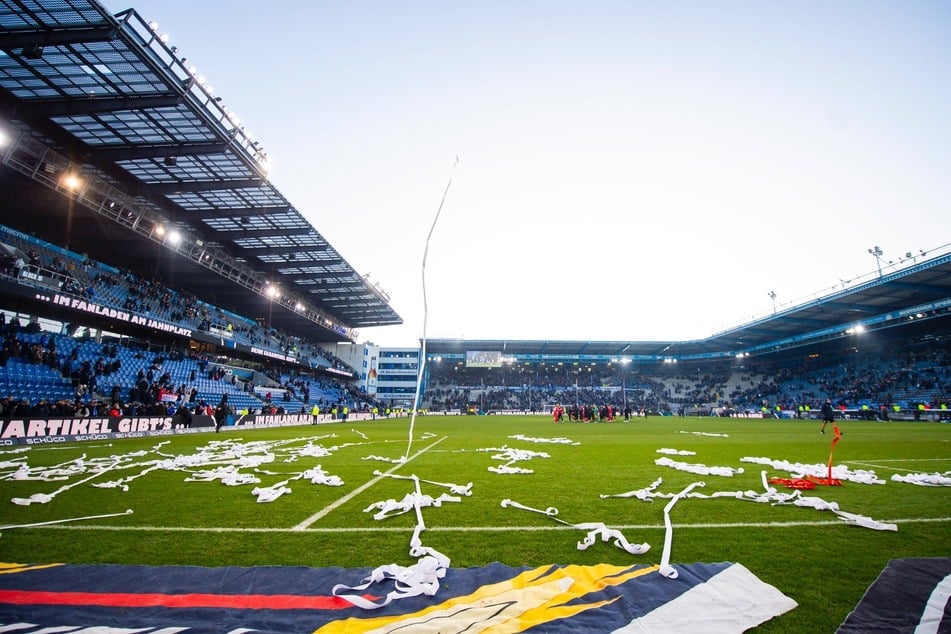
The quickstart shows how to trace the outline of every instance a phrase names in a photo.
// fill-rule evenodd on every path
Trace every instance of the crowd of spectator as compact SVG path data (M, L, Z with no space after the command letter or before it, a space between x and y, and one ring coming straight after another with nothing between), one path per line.
M41 330L36 320L23 327L17 318L7 323L5 313L0 310L0 370L9 377L8 364L12 359L21 368L42 366L60 380L48 387L49 393L26 395L4 394L0 406L0 416L35 416L174 415L183 411L198 412L213 405L201 397L195 382L203 378L215 383L214 394L227 400L228 387L245 393L257 401L256 386L251 378L241 379L218 358L213 364L205 353L174 349L166 353L150 354L142 350L132 350L112 341L98 344L90 340L79 342L68 336ZM260 372L267 379L266 396L243 413L310 413L310 407L315 404L325 411L346 405L351 411L367 411L384 405L359 389L329 377L320 377L299 372L283 375L277 367L263 367ZM116 376L123 367L122 359L131 356L138 369L131 383L125 384ZM184 362L187 375L169 368L172 362ZM243 408L228 404L230 414L242 413ZM271 391L282 394L280 398L271 399ZM311 400L312 389L321 396ZM62 395L64 385L69 395Z
M238 316L200 300L193 292L171 289L150 273L138 273L130 270L103 265L87 257L67 257L58 251L47 250L37 246L22 245L26 250L22 257L4 250L0 259L0 273L18 279L20 269L26 266L49 276L59 276L60 291L127 311L161 319L173 324L193 328L200 331L221 333L244 342L292 356L309 365L330 367L355 375L354 369L338 357L315 342L311 342L250 318Z
M495 368L470 368L459 365L431 366L426 405L436 411L499 410L548 411L555 405L586 405L599 408L609 405L620 410L630 406L634 412L689 413L732 413L816 410L827 397L839 408L900 408L914 410L919 403L930 409L947 407L951 398L951 343L929 340L926 345L913 341L904 342L904 348L873 351L861 355L839 356L792 365L780 365L775 362L749 363L711 362L673 369L665 365L633 370L628 366L613 364L569 366L518 365Z

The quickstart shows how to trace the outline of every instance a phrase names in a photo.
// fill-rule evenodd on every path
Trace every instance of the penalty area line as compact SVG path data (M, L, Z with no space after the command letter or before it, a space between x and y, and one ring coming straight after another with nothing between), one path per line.
M30 527L35 530L98 531L130 532L139 531L156 532L154 531L205 533L322 533L328 534L343 533L405 533L413 531L408 527L323 527L302 529L298 528L171 527L149 526L87 526L62 524ZM674 524L677 529L744 528L792 528L810 526L816 527L827 526L850 526L844 520L814 520L812 521L708 523ZM426 527L426 532L523 532L580 530L571 526L559 525L546 525L542 526L467 526ZM935 518L906 518L881 521L888 523L900 524L943 523L951 522L951 517L939 517ZM619 530L664 530L664 524L635 524L610 526ZM18 527L8 526L0 529L7 530Z
M403 462L397 463L392 467L381 475L377 476L345 495L328 505L313 515L296 525L292 530L297 531L307 530L310 525L322 518L340 506L349 501L370 487L402 466L407 464L419 456L433 448L448 437L444 436L426 447L420 450Z

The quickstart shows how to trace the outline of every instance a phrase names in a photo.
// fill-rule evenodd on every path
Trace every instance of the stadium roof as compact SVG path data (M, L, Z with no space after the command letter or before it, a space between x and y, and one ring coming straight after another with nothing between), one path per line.
M259 316L273 301L285 309L273 309L273 325L321 340L353 338L350 329L403 323L384 292L361 276L267 179L268 155L260 144L248 136L239 119L152 26L131 9L113 16L95 0L0 0L0 130L15 148L0 148L0 183L6 195L5 222L19 229L101 260L139 271L157 271L174 288L184 288L207 300L244 315Z
M900 327L905 335L911 332L944 335L951 331L951 245L946 245L929 253L910 256L892 271L867 275L790 307L700 340L686 341L538 341L434 339L426 342L427 356L453 355L459 357L470 351L492 351L519 358L580 358L627 359L648 361L704 359L733 357L741 354L758 355L859 335L866 332Z

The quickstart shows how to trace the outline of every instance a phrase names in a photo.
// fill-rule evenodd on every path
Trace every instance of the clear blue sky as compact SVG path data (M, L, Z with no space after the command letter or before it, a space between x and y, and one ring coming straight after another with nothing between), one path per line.
M415 345L423 333L421 267L425 239L457 155L456 175L431 243L426 274L430 337L613 340L702 339L772 309L770 290L780 306L876 269L868 248L879 245L886 261L951 242L951 2L469 2L387 2L106 0L113 13L131 6L165 32L275 159L274 183L358 272L381 284L406 324L360 333L380 345Z

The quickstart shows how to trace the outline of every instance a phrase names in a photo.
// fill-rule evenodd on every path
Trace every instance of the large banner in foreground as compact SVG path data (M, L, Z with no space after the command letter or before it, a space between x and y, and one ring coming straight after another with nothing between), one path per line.
M935 634L951 632L951 558L909 558L891 560L838 630L838 634L864 634L868 632L913 632L917 634Z
M481 568L449 569L435 597L419 596L398 600L372 612L357 608L330 591L336 583L356 584L369 573L369 569L270 567L222 568L97 565L0 565L0 632L14 626L18 634L58 631L96 631L150 633L225 633L263 634L369 632L480 632L485 630L515 632L704 632L709 634L742 632L796 607L796 603L737 563L678 565L679 577L671 580L657 573L657 566L549 565L536 568L514 568L495 563Z

